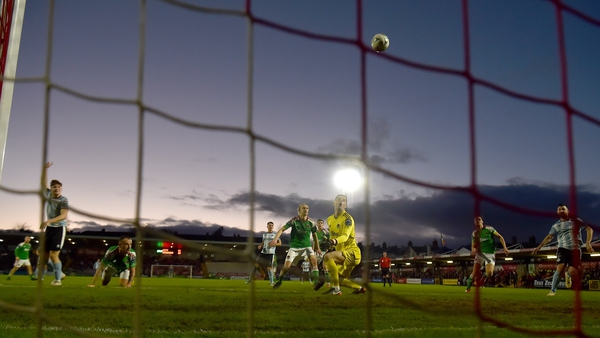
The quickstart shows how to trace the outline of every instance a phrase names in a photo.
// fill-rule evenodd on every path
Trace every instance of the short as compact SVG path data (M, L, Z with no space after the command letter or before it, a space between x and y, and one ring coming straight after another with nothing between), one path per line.
M354 268L360 264L361 260L361 253L359 247L348 249L342 251L342 255L343 255L345 259L342 265L338 266L340 275L346 278L349 278L351 273Z
M315 253L316 258L317 260L317 264L321 264L324 258L325 253Z
M315 254L313 248L311 247L308 247L304 248L290 248L287 253L285 261L290 262L294 265L298 263L300 257L301 258L309 258L310 256Z
M564 264L568 266L570 266L577 267L574 261L575 255L579 255L579 262L581 262L582 254L582 250L578 249L573 250L559 247L557 250L557 255L556 264Z
M115 267L109 266L107 267L106 267L102 273L102 277L103 285L107 285L110 281L112 277L113 276L117 273L119 273L120 280L121 279L129 280L130 276L130 270L128 269L121 271L117 270Z
M495 266L495 254L493 253L483 253L483 257L482 255L478 253L475 257L475 262L481 265L486 265L491 264Z
M260 253L257 258L256 262L259 266L265 270L269 268L272 268L274 259L274 254Z
M388 268L381 268L382 272L382 276L384 277L389 276L390 272L390 269Z
M57 227L47 226L45 233L45 248L46 252L53 251L59 251L62 249L66 235L66 227Z
M14 267L16 268L20 268L22 266L31 266L30 260L28 259L18 259L20 260L15 260Z

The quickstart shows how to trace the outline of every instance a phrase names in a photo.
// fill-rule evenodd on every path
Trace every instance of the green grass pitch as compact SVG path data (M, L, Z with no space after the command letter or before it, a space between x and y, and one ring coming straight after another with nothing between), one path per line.
M431 285L399 285L383 288L381 284L371 284L370 293L354 295L346 288L342 296L323 295L314 291L308 283L302 284L296 281L284 282L280 289L274 290L264 281L255 282L253 288L240 280L220 280L144 278L133 289L117 288L117 280L112 280L112 286L88 288L91 277L66 277L62 287L50 286L50 277L43 281L42 293L38 292L37 283L23 276L16 276L10 281L0 280L0 337L35 337L38 318L33 312L19 311L33 306L40 295L44 307L41 315L49 318L41 332L44 337L78 337L79 335L61 328L59 323L66 323L82 331L87 336L108 337L133 337L134 333L136 287L140 288L141 299L139 317L143 337L243 337L249 335L249 329L255 337L409 337L527 337L532 336L509 328L502 328L489 321L480 321L476 313L475 290L467 295L462 287ZM571 330L575 324L573 312L575 292L561 289L555 297L546 297L547 290L538 290L506 288L481 288L482 314L508 325L536 332L550 330ZM581 292L584 334L590 337L600 337L600 292ZM249 311L251 300L254 304L251 317Z

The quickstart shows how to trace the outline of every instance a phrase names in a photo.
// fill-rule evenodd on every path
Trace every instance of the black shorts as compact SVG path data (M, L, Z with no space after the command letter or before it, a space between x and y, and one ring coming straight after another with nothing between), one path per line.
M574 258L575 260L575 255L579 255L579 262L581 262L582 255L582 251L579 249L572 250L564 248L558 248L557 253L557 257L556 264L564 264L568 266L578 267L575 265Z
M256 259L256 263L262 268L266 270L267 268L271 268L273 264L274 256L274 254L272 254L260 253Z
M389 276L390 270L389 272L389 268L382 268L382 276Z
M66 227L50 227L50 226L46 228L45 235L45 252L54 251L59 251L62 249L66 235Z

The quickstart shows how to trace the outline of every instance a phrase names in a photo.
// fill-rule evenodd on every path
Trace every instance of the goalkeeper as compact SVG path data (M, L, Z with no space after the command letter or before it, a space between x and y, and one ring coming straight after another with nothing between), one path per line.
M324 258L324 265L330 273L331 288L323 294L342 295L339 285L354 289L353 294L359 294L367 292L365 288L353 282L349 278L351 273L354 268L360 264L361 260L361 252L356 243L354 221L351 215L346 212L347 199L345 195L340 194L335 197L334 204L334 214L328 217L327 221L331 237L330 241L331 245L335 246L335 251L328 252ZM324 285L324 281L320 281L313 286L315 291Z
M118 245L110 247L106 252L101 262L100 266L96 271L92 281L88 287L95 287L97 279L101 277L103 286L107 286L114 274L119 273L120 281L120 286L127 287L131 287L133 284L133 277L135 276L136 258L136 254L132 247L132 239L128 236L124 235L119 238Z

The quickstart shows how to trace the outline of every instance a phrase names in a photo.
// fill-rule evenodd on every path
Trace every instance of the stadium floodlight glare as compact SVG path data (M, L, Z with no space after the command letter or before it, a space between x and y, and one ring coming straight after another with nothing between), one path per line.
M600 253L591 253L590 256L593 257L600 256Z
M433 264L433 262L429 261L426 263L429 265Z
M455 263L451 260L448 260L447 263L450 264Z
M505 257L504 260L508 261L512 261L514 259L511 257Z
M410 266L411 264L412 263L409 262L405 263L405 265Z
M360 173L355 169L345 169L337 172L334 176L334 183L338 188L343 190L346 193L350 193L356 190L361 186L363 179Z
M555 255L548 255L547 258L550 259L554 259L558 257Z

